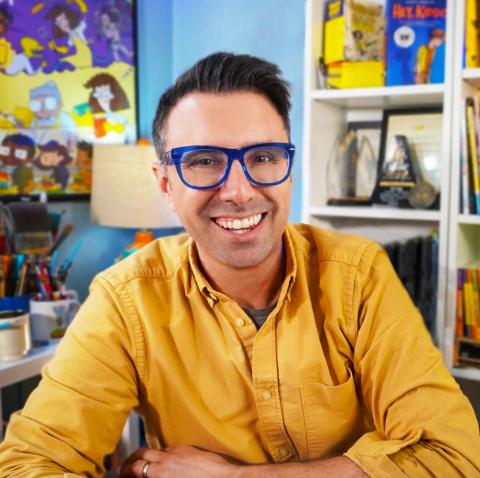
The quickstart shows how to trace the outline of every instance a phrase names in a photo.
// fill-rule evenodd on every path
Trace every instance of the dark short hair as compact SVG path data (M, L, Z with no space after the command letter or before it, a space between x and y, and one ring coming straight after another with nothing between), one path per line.
M280 77L281 71L276 65L265 60L249 55L240 55L223 52L217 52L202 59L181 75L172 86L167 89L160 99L158 105L152 131L155 148L160 161L164 161L165 147L163 133L168 116L175 105L184 97L193 92L218 93L228 93L244 91L255 92L267 97L282 118L286 130L290 135L289 111L291 106L290 99L290 86L288 82Z

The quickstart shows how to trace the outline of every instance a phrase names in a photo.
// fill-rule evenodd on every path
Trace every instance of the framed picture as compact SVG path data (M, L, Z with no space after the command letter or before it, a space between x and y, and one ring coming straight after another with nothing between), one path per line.
M394 207L438 208L442 169L441 158L442 130L443 120L441 108L410 110L385 110L382 125L382 132L380 148L380 160L378 164L376 185L372 197L372 202L378 204L385 204Z
M381 130L381 122L373 121L348 122L347 131L345 135L337 141L332 155L329 160L328 167L328 205L369 205L372 192L375 185L380 146Z
M37 195L43 192L51 199L76 199L89 197L91 185L93 143L135 143L137 135L136 106L135 31L135 4L130 0L60 0L52 3L35 0L23 0L15 2L0 2L0 91L8 93L0 95L0 198L6 200L22 195Z

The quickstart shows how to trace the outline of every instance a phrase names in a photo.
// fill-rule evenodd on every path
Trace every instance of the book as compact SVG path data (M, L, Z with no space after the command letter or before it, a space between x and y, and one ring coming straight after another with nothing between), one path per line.
M446 28L446 17L447 13L446 0L391 0L387 0L386 13L387 20L386 31L386 86L437 83L443 83L444 79Z
M460 176L461 180L460 188L461 192L460 211L461 214L470 214L470 207L471 197L469 172L468 143L466 123L466 106L464 102L461 102L461 154L460 158L461 166Z
M465 319L464 314L464 298L463 291L464 273L463 269L458 269L457 274L457 290L456 315L456 338L462 338L464 335L464 323Z
M466 101L467 133L468 137L469 153L469 163L472 180L474 203L474 210L470 211L473 213L480 214L480 181L478 163L477 144L475 128L474 109L474 102L472 98L468 97Z
M480 36L479 27L478 4L478 0L466 0L465 7L465 51L464 66L467 68L476 68L480 66Z
M323 47L320 69L326 77L324 79L328 87L339 88L374 87L384 85L384 36L385 26L384 5L378 1L364 0L328 0L325 5L325 13Z

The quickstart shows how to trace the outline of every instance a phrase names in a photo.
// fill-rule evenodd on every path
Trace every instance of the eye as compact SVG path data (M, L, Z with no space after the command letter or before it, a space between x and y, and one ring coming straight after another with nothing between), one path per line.
M188 162L192 166L214 166L218 164L218 162L215 158L209 157L199 157Z
M257 151L259 152L255 152L251 159L252 162L256 164L260 164L264 163L273 162L275 161L275 156L271 153L267 151Z
M183 167L190 168L208 168L210 169L219 167L223 167L225 163L223 156L214 153L206 152L197 152L193 154L188 154L183 157L181 161Z

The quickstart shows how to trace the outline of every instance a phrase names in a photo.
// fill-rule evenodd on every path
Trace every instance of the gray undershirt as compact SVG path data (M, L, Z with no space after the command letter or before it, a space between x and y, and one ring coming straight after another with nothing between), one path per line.
M258 330L263 325L267 318L270 313L275 308L276 304L267 308L261 309L250 309L244 308L245 313L251 318L255 325Z

